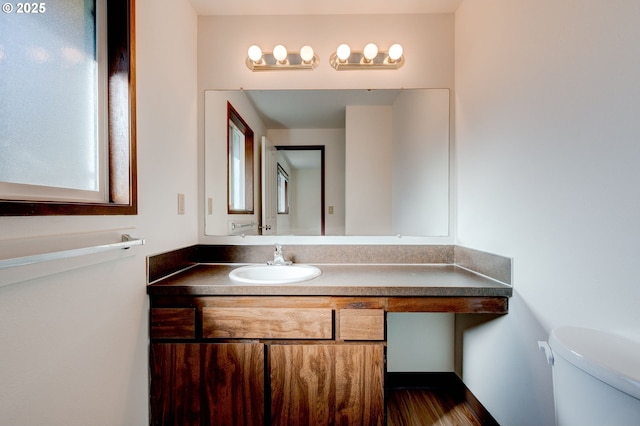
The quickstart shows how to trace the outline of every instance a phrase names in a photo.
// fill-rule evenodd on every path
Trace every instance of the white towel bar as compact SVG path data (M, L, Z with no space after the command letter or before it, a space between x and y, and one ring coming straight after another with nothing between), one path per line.
M92 254L115 249L127 249L133 246L144 245L146 240L134 238L127 234L123 234L121 242L109 244L65 250L53 252L13 258L0 260L0 269L8 268L49 261L69 258Z

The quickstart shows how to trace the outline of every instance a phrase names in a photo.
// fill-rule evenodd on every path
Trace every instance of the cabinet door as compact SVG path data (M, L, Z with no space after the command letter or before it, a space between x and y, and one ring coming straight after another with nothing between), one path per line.
M336 379L336 424L345 425L383 425L385 409L384 402L384 346L379 344L370 344L366 345L335 345L336 355L335 375Z
M380 344L364 344L360 345L274 345L270 347L271 403L272 425L306 424L325 425L341 424L356 425L382 425L384 420L384 392L383 388L384 366L384 347Z
M150 424L155 425L174 425L179 426L200 425L200 344L153 343L150 349L150 378L151 382L150 391Z
M220 344L152 343L151 348L150 373L151 381L150 393L152 425L198 426L202 424L211 425L264 425L264 345L255 343Z
M335 377L332 366L335 362L335 352L331 345L272 345L269 350L270 360L272 425L322 425L331 424L335 414L335 394L333 390L335 386Z
M264 345L257 343L226 343L224 344L203 344L203 387L204 397L203 418L209 420L203 424L216 425L264 425Z

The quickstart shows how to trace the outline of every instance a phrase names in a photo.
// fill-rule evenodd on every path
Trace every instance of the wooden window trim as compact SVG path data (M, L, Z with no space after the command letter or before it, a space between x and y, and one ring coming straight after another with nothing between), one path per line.
M231 209L229 205L230 194L229 193L230 184L229 179L229 159L230 155L229 148L229 127L227 124L227 204L228 214L254 214L254 184L253 180L254 164L254 132L235 109L230 102L227 102L227 122L232 121L245 136L245 164L251 166L245 166L245 205L250 207L246 209L239 210Z
M279 194L280 196L279 186L278 182L277 189L277 214L285 215L289 215L289 191L288 184L289 178L287 173L285 169L277 162L277 175L279 180L279 173L286 177L285 183L284 194L285 211L280 211Z
M108 89L109 201L102 203L55 201L42 201L0 200L0 216L78 215L137 215L136 120L135 77L135 0L109 0L107 4L108 16L107 30L108 54ZM127 79L114 78L126 73Z

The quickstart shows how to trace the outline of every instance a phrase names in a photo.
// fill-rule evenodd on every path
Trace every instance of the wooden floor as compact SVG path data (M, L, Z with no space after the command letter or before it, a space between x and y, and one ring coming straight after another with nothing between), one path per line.
M426 425L449 426L482 426L481 422L465 401L458 401L450 395L443 391L416 389L404 389L389 391L387 402L387 426L421 426Z
M387 413L387 425L392 426L499 426L495 420L455 374L451 373L438 374L402 373L393 373L387 376L387 393L386 397Z

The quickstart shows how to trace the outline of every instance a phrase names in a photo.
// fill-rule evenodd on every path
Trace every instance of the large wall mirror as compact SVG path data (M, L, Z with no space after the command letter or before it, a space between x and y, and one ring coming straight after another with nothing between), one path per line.
M381 89L377 90L279 90L233 91L211 90L205 92L205 234L214 236L237 235L419 236L429 237L449 235L450 110L448 89ZM227 104L232 105L254 133L254 214L234 214L228 211L227 162Z

